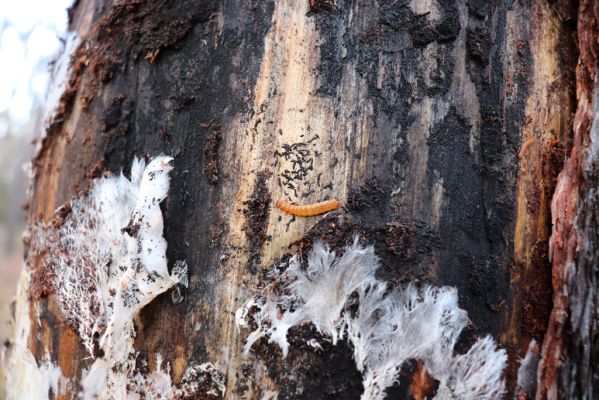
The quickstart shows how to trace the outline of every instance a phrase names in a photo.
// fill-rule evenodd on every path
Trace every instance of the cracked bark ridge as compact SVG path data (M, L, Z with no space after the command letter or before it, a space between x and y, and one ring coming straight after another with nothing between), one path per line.
M576 88L577 108L573 125L573 143L558 179L552 205L553 231L550 243L550 253L552 264L553 308L542 349L542 359L539 369L537 399L576 398L595 398L599 393L599 318L597 314L599 303L599 271L596 266L599 259L599 198L597 190L599 186L599 105L596 98L599 93L598 67L599 3L585 0L579 3L577 24L579 60L576 70Z

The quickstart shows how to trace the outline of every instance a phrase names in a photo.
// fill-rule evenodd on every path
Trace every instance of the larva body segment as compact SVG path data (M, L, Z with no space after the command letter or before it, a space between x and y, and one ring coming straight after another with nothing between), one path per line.
M286 200L280 200L276 202L275 206L285 212L296 216L307 217L319 215L336 209L340 207L340 201L336 199L333 199L321 202L307 205L295 205L290 203Z
M527 151L530 147L538 142L538 140L536 138L532 137L528 139L522 144L522 145L521 149L518 155L519 159L521 159L526 155Z

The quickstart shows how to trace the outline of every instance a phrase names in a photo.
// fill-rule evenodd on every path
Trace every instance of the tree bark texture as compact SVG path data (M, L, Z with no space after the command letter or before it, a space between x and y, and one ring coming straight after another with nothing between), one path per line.
M577 106L573 124L573 137L569 155L558 178L556 190L552 202L553 232L550 241L550 256L552 267L553 308L544 341L539 376L539 388L536 398L595 398L599 393L599 373L597 365L599 344L599 318L598 314L599 296L597 291L599 258L597 246L598 218L598 163L597 142L598 138L597 97L599 82L597 75L599 4L592 1L582 1L579 5L577 25L579 60L576 70L576 92Z
M285 360L275 346L259 345L247 358L241 355L246 334L235 327L234 312L257 288L263 275L285 255L304 251L318 238L339 250L357 234L375 247L382 265L379 275L395 285L418 281L455 287L472 323L462 337L465 346L478 336L491 333L510 356L505 374L511 398L516 391L517 368L532 339L543 344L536 398L592 398L597 391L597 283L597 161L595 116L598 9L595 2L446 0L383 1L303 0L254 1L78 0L70 10L70 28L81 40L72 57L68 81L35 160L29 223L52 220L56 209L87 188L95 177L128 169L134 156L172 155L175 159L169 196L163 204L168 260L185 259L190 267L190 284L181 303L173 306L169 294L158 297L137 317L135 347L153 370L156 352L170 364L174 384L180 381L188 363L210 361L224 367L228 399L258 399L276 393L279 399L358 399L362 384L348 345L339 344L323 354L295 346ZM32 324L29 346L37 359L48 353L70 380L77 383L89 362L74 330L62 322L55 297L34 257L25 258L33 276L29 291L32 307L40 309L40 324ZM302 204L338 197L344 208L325 217L294 218L273 207L283 197ZM423 398L431 392L414 366L389 393L389 398Z

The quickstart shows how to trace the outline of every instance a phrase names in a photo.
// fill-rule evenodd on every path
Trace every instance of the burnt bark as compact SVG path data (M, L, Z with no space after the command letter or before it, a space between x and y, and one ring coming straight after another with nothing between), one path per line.
M464 350L477 337L490 333L508 353L508 396L523 395L516 387L517 369L532 339L544 344L537 398L591 398L596 388L597 316L597 213L595 156L592 131L595 108L597 13L594 2L440 0L420 1L259 1L79 0L72 6L70 28L81 40L72 56L67 84L35 159L29 224L54 219L55 210L86 189L95 177L128 169L134 157L167 154L175 158L169 195L163 205L168 260L186 260L190 268L190 284L181 303L173 305L167 293L146 306L137 320L135 347L153 370L157 352L171 365L173 382L179 384L189 363L210 361L224 365L228 399L259 399L277 392L279 399L359 399L362 383L347 343L329 347L315 354L302 339L312 327L293 330L290 354L285 360L277 348L262 341L247 359L241 355L246 333L236 330L233 313L256 289L267 271L289 254L306 251L317 238L339 250L358 233L381 256L380 276L396 286L411 282L455 286L472 323L460 339ZM41 311L41 325L33 324L29 344L37 360L49 354L75 386L90 363L75 331L63 322L46 274L32 257L25 259L32 272L31 300ZM586 245L568 259L577 266L575 275L560 279L566 257L557 259L555 243L549 253L552 222L551 201L561 169L572 171L574 189L566 195L577 215L576 222L563 229L553 213L553 235L574 235ZM429 398L436 388L416 360L404 369L399 383L389 391L389 398ZM303 204L338 197L345 206L326 217L292 218L273 206L282 197ZM577 106L587 136L573 117ZM579 44L585 63L577 68ZM76 390L61 397L76 398ZM554 357L552 342L561 350Z

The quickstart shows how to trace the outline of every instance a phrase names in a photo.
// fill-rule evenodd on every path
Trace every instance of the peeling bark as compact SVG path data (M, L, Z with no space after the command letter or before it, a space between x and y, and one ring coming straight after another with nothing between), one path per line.
M572 147L560 173L552 203L553 232L550 241L550 255L552 263L553 306L542 350L542 358L539 370L537 399L577 398L588 399L596 397L599 392L599 373L597 369L599 342L599 319L597 313L599 302L597 287L599 275L597 268L599 260L598 245L598 202L597 193L598 181L597 124L599 81L597 75L599 4L592 1L581 1L578 7L578 41L579 57L576 69L576 91L577 107L574 119Z

